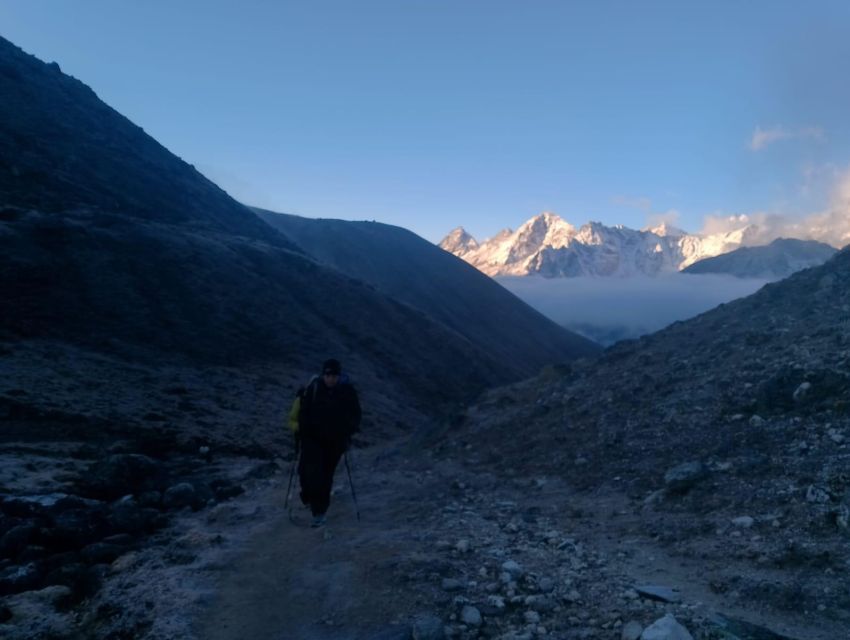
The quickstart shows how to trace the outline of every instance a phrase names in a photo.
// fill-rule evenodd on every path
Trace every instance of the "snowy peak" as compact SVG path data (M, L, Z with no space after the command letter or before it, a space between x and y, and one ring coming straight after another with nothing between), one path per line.
M457 255L470 252L478 248L478 242L462 227L458 227L453 230L440 242L438 246L448 252Z
M684 231L665 222L663 222L655 226L644 228L642 231L656 235L660 237L679 237L689 235Z

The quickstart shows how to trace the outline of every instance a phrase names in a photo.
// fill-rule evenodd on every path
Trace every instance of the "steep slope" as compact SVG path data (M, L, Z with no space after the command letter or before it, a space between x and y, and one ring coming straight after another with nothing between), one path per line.
M703 580L741 605L765 607L792 617L804 609L812 626L850 618L850 589L842 576L849 560L845 537L850 533L850 487L846 472L850 455L850 253L846 248L822 266L800 271L751 295L646 337L613 345L597 360L491 393L467 414L467 428L458 436L462 441L483 443L480 464L510 473L554 474L599 496L627 494L638 526L618 535L650 535L680 557L699 561ZM523 424L523 438L517 439L515 424Z
M227 232L262 239L266 242L285 246L255 216L189 165L170 153L140 128L102 102L87 85L62 73L57 63L45 64L0 37L0 197L0 202L49 213L68 212L83 208L90 212L140 219L148 222L177 223L196 229Z
M509 375L517 378L535 374L545 364L594 353L599 349L592 342L566 331L523 303L496 283L473 268L405 229L378 223L307 219L295 216L260 211L261 217L317 260L374 287L378 290L421 311L462 336L480 349L497 357L504 370L501 374L494 372L494 376Z
M701 260L682 270L687 273L701 274L706 273L724 273L743 278L760 278L779 279L784 278L799 270L823 264L836 253L836 249L824 243L780 238L765 246L751 247L743 247L722 255Z
M504 230L492 238L479 243L462 228L456 228L438 246L468 262L486 274L493 276L520 275L540 275L544 277L613 276L655 275L677 271L705 257L717 255L738 247L756 232L755 227L746 227L736 231L705 236L690 235L680 230L664 225L638 231L619 225L609 227L595 221L577 228L556 215L546 212L530 219L515 231Z

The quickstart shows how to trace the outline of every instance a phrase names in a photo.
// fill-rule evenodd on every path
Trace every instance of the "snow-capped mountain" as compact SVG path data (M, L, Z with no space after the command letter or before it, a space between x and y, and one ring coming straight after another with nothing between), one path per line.
M470 263L484 273L493 276L537 274L546 277L608 276L654 275L681 270L697 261L736 249L757 232L754 224L732 232L705 236L692 235L665 224L637 231L620 225L610 227L597 222L590 222L577 228L553 213L545 212L528 220L514 232L508 229L480 243L461 227L455 229L441 241L439 246Z

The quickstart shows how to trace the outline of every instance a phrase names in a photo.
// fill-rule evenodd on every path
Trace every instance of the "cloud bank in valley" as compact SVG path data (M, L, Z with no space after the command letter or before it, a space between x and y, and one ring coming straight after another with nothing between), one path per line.
M559 324L606 345L621 339L632 338L659 330L675 321L688 319L726 302L752 294L769 281L760 279L742 279L725 275L696 275L679 273L653 278L565 278L549 279L533 276L496 278L498 282L525 302Z

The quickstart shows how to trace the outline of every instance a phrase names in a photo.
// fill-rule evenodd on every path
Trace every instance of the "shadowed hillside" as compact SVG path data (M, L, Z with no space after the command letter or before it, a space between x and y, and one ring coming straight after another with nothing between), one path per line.
M281 232L319 262L373 286L378 290L423 312L498 357L507 374L519 376L534 375L543 364L551 363L553 354L591 355L599 349L590 341L564 330L522 302L494 281L466 263L405 229L380 223L308 219L290 215L256 210L264 220Z
M631 529L613 520L621 535L647 536L681 559L699 561L707 583L718 593L728 593L728 606L760 607L792 619L803 609L809 613L797 623L822 631L801 637L823 638L827 626L850 618L850 591L844 578L848 561L846 539L850 532L850 486L846 471L850 453L850 252L846 248L822 266L801 271L756 293L649 336L612 346L597 360L487 394L483 402L469 411L462 440L488 443L474 465L497 468L509 474L549 473L596 495L626 494L641 526ZM515 424L524 424L523 439L516 438Z

